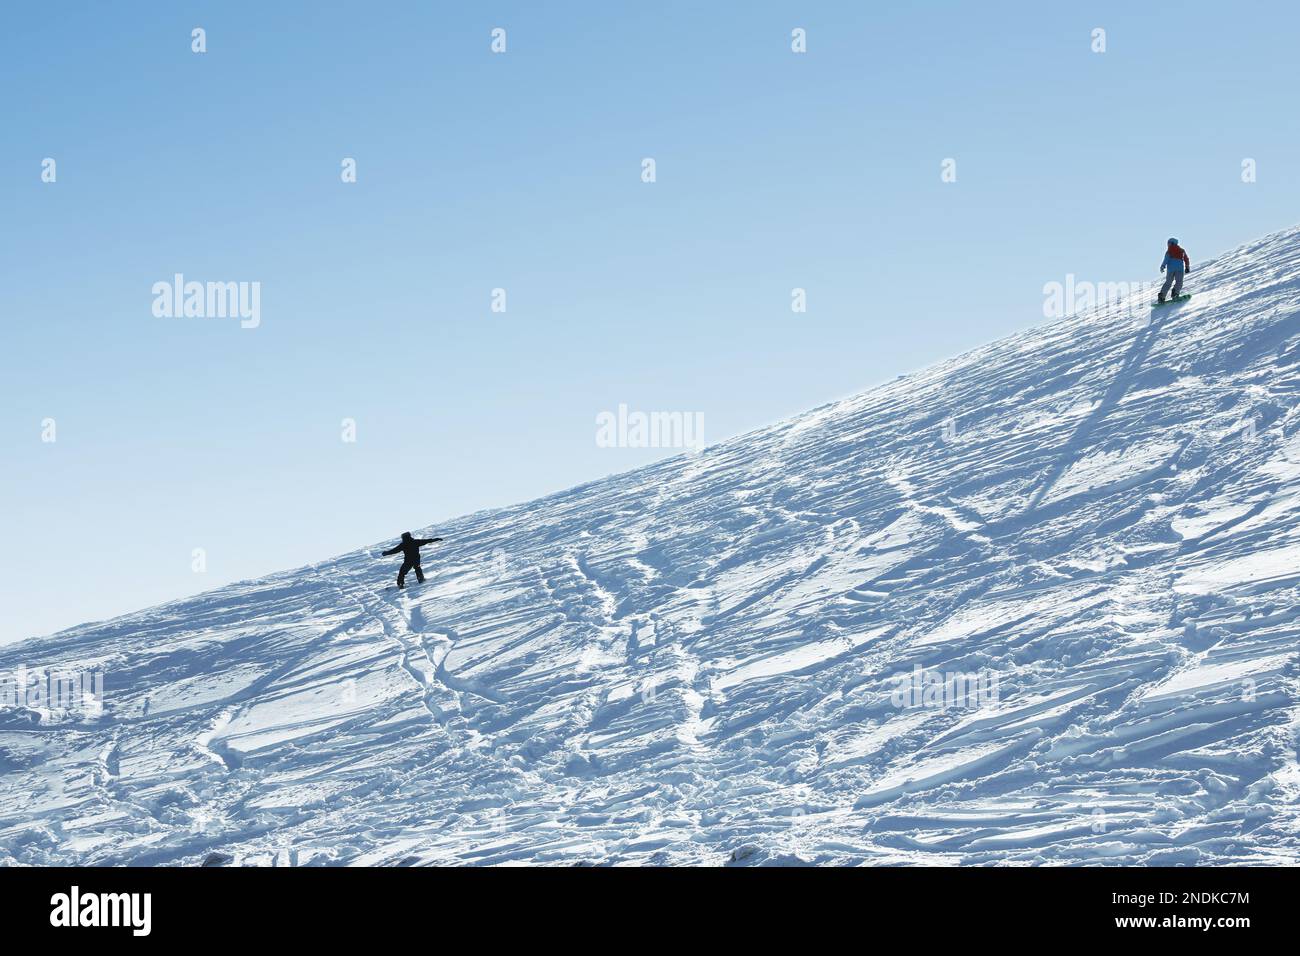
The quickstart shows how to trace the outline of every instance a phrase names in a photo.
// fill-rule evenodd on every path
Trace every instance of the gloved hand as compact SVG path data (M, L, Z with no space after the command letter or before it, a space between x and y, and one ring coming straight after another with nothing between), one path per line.
M1160 273L1164 273L1166 268L1164 264L1162 264L1160 268Z

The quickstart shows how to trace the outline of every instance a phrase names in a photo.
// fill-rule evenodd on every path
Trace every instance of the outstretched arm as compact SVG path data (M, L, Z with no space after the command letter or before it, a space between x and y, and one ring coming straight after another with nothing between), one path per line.
M444 539L438 537L426 539L419 539L417 543L420 546L422 546L433 543L440 542Z
M398 553L401 549L401 545L396 546L396 547L383 551L381 555L387 556L394 555Z

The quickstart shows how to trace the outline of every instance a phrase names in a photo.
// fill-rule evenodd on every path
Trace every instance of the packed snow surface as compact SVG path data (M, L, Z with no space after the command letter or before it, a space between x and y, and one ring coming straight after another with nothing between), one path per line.
M1190 301L1152 313L1128 300L1056 322L729 442L530 503L415 531L447 538L426 551L429 582L396 592L384 542L338 559L0 650L0 672L48 668L103 671L104 710L7 704L0 711L0 863L138 864L719 863L1037 863L1268 864L1300 862L1297 655L1300 577L1300 230L1257 241L1196 269Z

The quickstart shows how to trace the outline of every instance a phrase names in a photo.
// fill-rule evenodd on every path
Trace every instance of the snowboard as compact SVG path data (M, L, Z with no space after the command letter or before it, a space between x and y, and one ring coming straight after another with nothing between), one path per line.
M1156 308L1190 299L1191 295L1189 292L1169 299L1164 302L1159 302L1153 303L1152 307Z

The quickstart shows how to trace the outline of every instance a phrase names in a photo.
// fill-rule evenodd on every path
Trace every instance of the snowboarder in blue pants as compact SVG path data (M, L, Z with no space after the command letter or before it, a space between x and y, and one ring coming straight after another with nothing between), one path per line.
M1187 252L1180 247L1177 239L1170 237L1167 242L1167 250L1159 270L1167 275L1158 296L1158 304L1164 303L1168 294L1172 291L1171 299L1176 299L1180 295L1184 276L1190 273L1190 262Z

